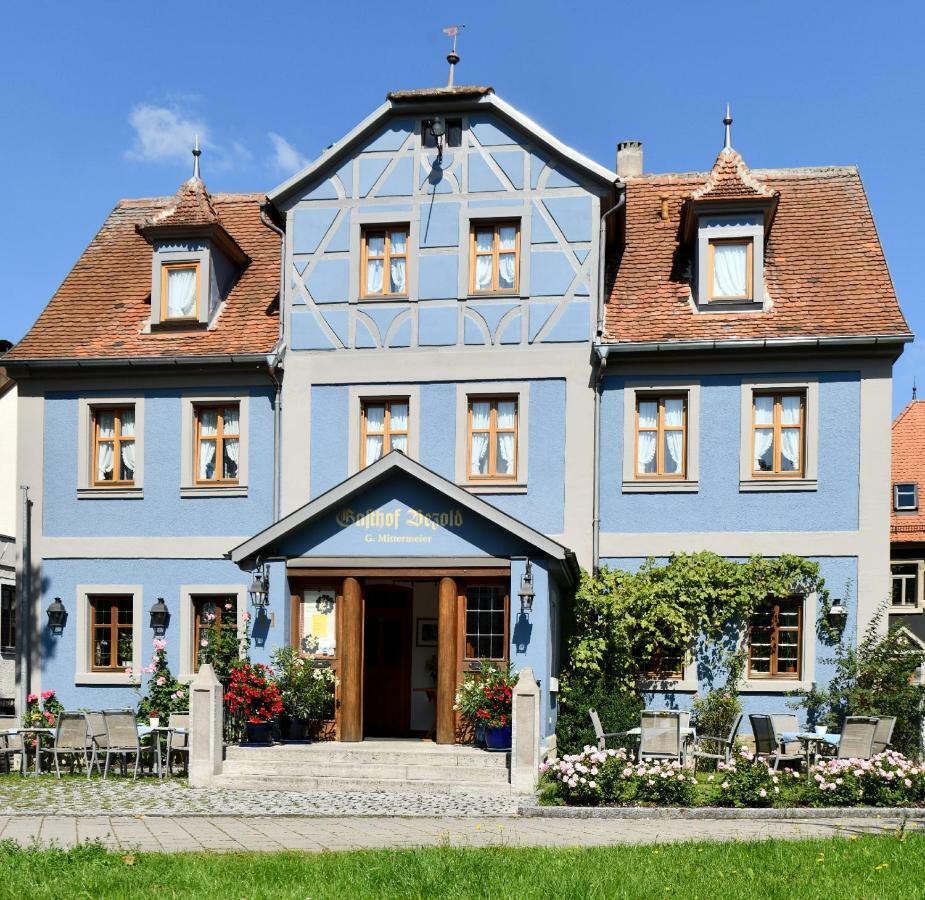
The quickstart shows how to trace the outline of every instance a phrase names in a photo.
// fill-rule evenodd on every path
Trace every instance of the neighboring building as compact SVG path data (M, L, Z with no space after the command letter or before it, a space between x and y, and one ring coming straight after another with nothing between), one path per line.
M637 565L644 556L707 548L732 556L793 552L819 559L830 586L857 585L849 630L866 620L890 565L882 493L890 469L886 430L893 360L911 337L896 302L857 172L851 168L751 172L728 146L711 174L641 176L641 147L622 145L622 177L579 155L483 86L398 92L304 170L267 195L210 195L196 173L173 198L121 201L34 327L5 360L19 383L19 477L33 500L25 577L32 619L22 657L30 688L54 687L68 706L111 707L134 702L126 666L144 663L150 652L149 609L162 596L169 607L168 652L172 669L189 678L196 665L200 621L212 610L243 628L250 580L266 579L268 601L251 622L257 661L288 642L339 672L339 739L426 732L435 721L438 742L454 740L453 696L460 675L486 658L531 666L541 685L543 744L554 741L561 630L581 565ZM782 692L816 680L815 598L783 599L753 644L750 685L764 708L782 704ZM692 660L681 677L657 683L686 703L701 678ZM57 596L68 611L64 627L51 629L44 611ZM602 247L616 282L605 303Z
M0 368L0 716L14 709L16 694L16 622L17 618L16 581L16 555L15 534L17 529L18 491L16 471L17 392L15 383L7 377L4 369ZM0 352L6 352L11 346L7 341L0 341Z
M925 513L919 493L925 484L925 401L913 399L894 421L892 427L892 476L890 501L891 517L890 528L891 574L889 621L891 625L902 625L925 647L925 539Z

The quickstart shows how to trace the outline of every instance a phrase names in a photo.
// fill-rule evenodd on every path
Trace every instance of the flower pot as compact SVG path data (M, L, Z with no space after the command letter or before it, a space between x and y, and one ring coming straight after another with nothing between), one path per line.
M508 725L501 727L488 727L485 733L487 749L498 751L511 749L512 728Z
M247 722L245 725L245 739L247 743L270 743L272 738L272 722L263 722L255 723Z
M149 718L150 727L153 729L157 729L160 725L160 721L159 717L153 716Z
M486 747L486 727L480 722L476 722L474 728L474 746L483 748Z
M335 723L333 719L329 720L313 719L307 723L307 727L306 736L317 741L334 741L336 736Z

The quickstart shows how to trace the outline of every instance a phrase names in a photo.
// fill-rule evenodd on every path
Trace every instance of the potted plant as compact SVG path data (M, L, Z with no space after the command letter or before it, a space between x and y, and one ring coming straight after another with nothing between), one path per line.
M274 668L277 673L276 683L280 690L283 715L284 735L292 740L327 736L333 729L336 677L334 670L329 667L319 666L313 659L302 657L296 647L285 647L276 651L273 655Z
M282 702L279 688L273 680L273 671L261 663L242 662L231 669L230 682L225 698L232 715L245 719L245 738L248 743L271 743L273 719L282 712Z
M485 746L490 750L505 750L511 747L511 718L513 689L519 677L512 673L508 662L503 669L493 662L484 662L476 673L468 673L457 696L457 707L474 726L477 740L480 726L484 735Z
M188 689L172 675L167 661L166 642L163 638L153 638L153 656L150 664L141 669L141 673L150 677L147 683L147 694L142 699L139 705L138 716L141 721L150 720L151 727L155 727L162 722L166 723L171 713L186 712L189 707Z

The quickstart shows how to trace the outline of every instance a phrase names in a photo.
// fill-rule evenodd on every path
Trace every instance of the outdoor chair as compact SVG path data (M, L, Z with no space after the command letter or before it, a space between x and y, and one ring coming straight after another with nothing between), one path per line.
M607 739L610 738L625 736L627 732L604 732L596 709L590 708L589 713L595 733L598 749L603 750L607 749Z
M134 713L128 709L123 710L104 710L103 714L106 730L106 748L100 748L105 754L105 761L103 773L103 779L107 778L111 759L113 755L118 756L122 763L122 769L125 773L125 764L128 757L134 754L135 760L133 779L137 779L143 753L149 752L149 748L142 748L140 741Z
M90 736L87 718L84 712L66 711L59 714L54 735L54 742L50 752L53 757L57 777L61 778L60 759L62 755L69 757L70 769L73 773L75 759L80 758L86 770L87 777L90 777L92 753L92 740Z
M853 759L868 760L873 754L873 746L878 723L878 719L871 717L847 717L843 726L836 756L840 759Z
M190 717L189 713L170 713L168 724L170 730L167 739L167 765L169 775L173 774L172 766L174 754L178 754L184 758L184 769L188 774L190 742L189 727ZM185 729L185 733L178 733L174 730L180 728Z
M896 717L880 716L877 719L877 725L874 737L872 751L872 755L876 755L885 751L890 747L893 732L896 722Z
M683 746L681 736L681 716L679 712L666 710L645 710L641 713L640 724L640 737L637 761L641 762L645 759L674 759L683 762Z
M96 766L98 773L102 775L102 764L100 758L100 751L105 749L108 744L106 725L104 713L91 711L87 713L88 726L92 748L91 755L91 767Z
M735 718L727 736L723 737L703 735L698 735L696 747L692 754L695 761L699 759L711 759L729 764L731 761L737 735L743 716L740 712ZM705 741L709 744L712 750L701 749Z
M781 762L804 762L804 753L791 751L792 743L784 746L780 742L777 737L771 716L763 714L751 714L749 718L755 742L756 757L773 760L773 768L776 772Z
M24 774L26 764L22 735L16 734L14 735L3 735L0 739L0 758L5 771L12 771L13 759L15 755L19 753L20 772ZM0 717L0 731L6 731L21 728L20 718L14 716Z

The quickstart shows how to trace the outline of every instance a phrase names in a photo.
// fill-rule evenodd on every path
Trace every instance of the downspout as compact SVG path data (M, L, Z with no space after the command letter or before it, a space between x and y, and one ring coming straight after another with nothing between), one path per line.
M600 430L602 381L610 348L599 343L603 334L605 278L606 266L606 226L608 218L624 207L626 199L626 189L624 184L618 182L617 189L620 193L616 203L602 215L599 228L598 281L598 302L595 344L598 360L593 380L594 400L593 447L593 502L592 525L592 570L595 574L599 570L600 558L600 492L601 470L600 456L601 438Z
M260 210L260 218L262 223L280 236L279 318L280 322L279 336L275 352L267 356L268 371L275 387L274 418L273 506L272 517L274 522L280 519L281 501L282 410L283 402L281 381L277 374L285 348L285 231L274 224L266 214L266 205L261 205Z
M32 637L34 621L34 612L32 608L31 575L31 546L28 485L19 485L22 493L21 507L20 556L20 587L18 627L21 651L20 656L19 687L19 714L24 715L27 706L26 699L31 690L31 670Z

